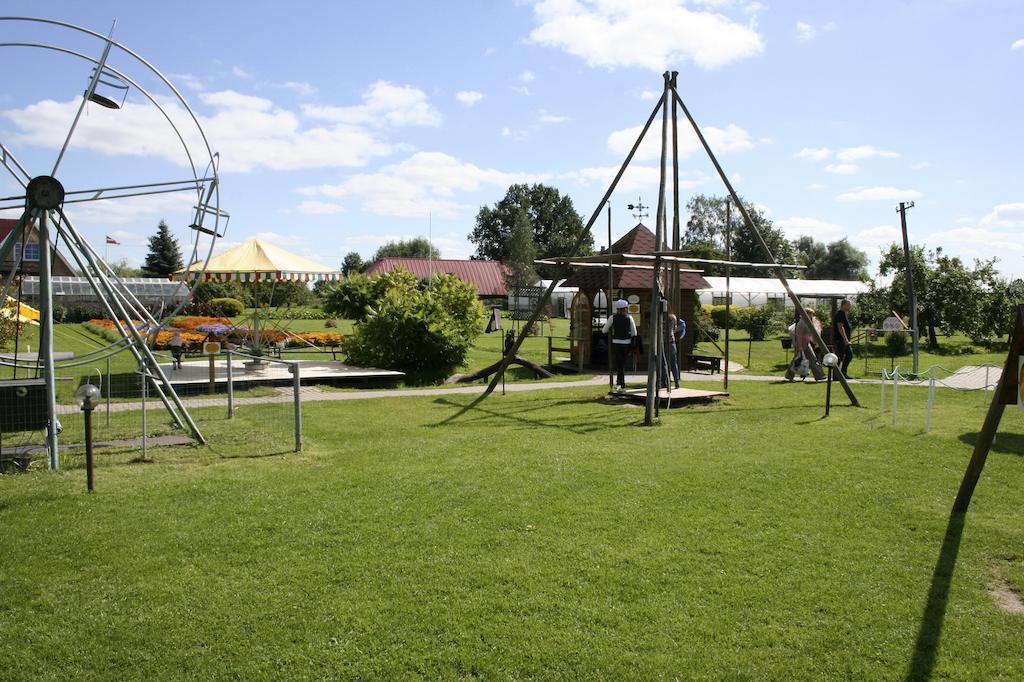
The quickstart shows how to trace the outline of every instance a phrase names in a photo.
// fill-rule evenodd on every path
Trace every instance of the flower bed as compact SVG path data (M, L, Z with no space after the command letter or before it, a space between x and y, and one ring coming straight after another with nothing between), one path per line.
M235 326L226 318L201 316L175 317L170 323L171 329L161 329L157 334L154 347L158 349L165 349L167 344L177 331L188 345L201 344L208 334L225 337L232 342L242 345L251 342L252 330L242 326ZM338 347L344 336L335 332L315 331L290 334L274 329L262 329L260 333L261 342L267 344L285 343L289 347L302 348L308 343L318 347ZM109 341L116 341L119 337L114 321L102 319L93 319L86 322L86 328ZM145 335L150 330L142 328L144 323L133 319L130 324L138 328Z

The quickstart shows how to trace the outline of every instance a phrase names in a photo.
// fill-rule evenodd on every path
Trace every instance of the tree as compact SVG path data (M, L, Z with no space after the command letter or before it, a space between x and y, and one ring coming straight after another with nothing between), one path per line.
M938 332L949 334L961 332L978 341L1006 334L1009 330L1009 318L1016 293L1011 285L997 277L994 260L976 261L970 269L958 258L944 254L941 247L926 252L922 246L911 246L911 261L919 324L927 334L927 343L930 348L938 348ZM859 298L858 305L869 304L880 314L893 310L909 317L909 306L906 292L905 263L902 247L894 243L882 255L879 265L879 275L892 277L890 285L879 287L873 285L868 295Z
M700 195L693 196L686 206L690 216L687 222L685 232L680 236L683 246L710 244L724 254L727 220L726 197ZM737 208L733 207L731 213L731 260L763 263L767 261L767 255L751 229L744 224L744 220ZM792 262L794 257L792 245L781 230L776 228L760 209L740 197L752 220L770 249L776 261L781 263ZM733 274L745 274L734 267ZM746 274L764 275L763 271Z
M866 253L854 247L844 238L825 244L805 235L794 241L795 257L802 264L808 266L802 275L808 279L868 280L867 267L868 259Z
M436 259L440 258L440 251L431 244L426 238L417 237L409 240L403 240L389 242L378 248L373 259L373 263L386 257L429 258Z
M436 274L425 284L401 268L372 278L358 274L334 287L325 303L325 310L357 321L355 332L343 339L342 348L349 363L404 371L408 383L426 383L440 381L465 362L469 349L482 330L484 313L475 288L452 275Z
M571 198L561 195L557 189L540 183L531 185L516 184L509 187L505 196L491 207L483 206L478 213L475 226L469 236L469 241L477 246L472 258L496 260L504 262L510 258L510 238L519 210L525 210L531 226L533 239L538 257L545 258L573 255L572 248L583 232L583 220L575 210ZM590 255L593 251L593 236L588 233L576 255ZM542 266L537 270L543 275L550 275L555 268Z
M538 279L537 273L534 267L534 260L536 256L536 246L533 241L532 226L528 215L525 209L519 208L509 238L508 248L509 254L504 263L508 269L505 279L506 285L511 289L533 285Z
M149 239L149 251L141 270L142 275L146 277L168 278L184 266L180 249L176 238L171 235L169 227L162 219L159 223L157 233Z
M342 274L347 278L350 274L363 272L366 266L360 254L354 251L346 254L343 260L341 268Z
M125 257L109 265L111 269L119 278L127 278L142 277L141 270L130 265Z

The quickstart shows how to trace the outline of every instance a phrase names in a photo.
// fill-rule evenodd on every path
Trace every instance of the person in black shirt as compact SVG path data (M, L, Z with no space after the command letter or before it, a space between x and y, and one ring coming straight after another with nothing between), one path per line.
M625 392L625 378L624 373L626 358L633 344L633 339L637 337L637 330L634 320L628 313L628 302L621 299L614 302L615 314L608 318L602 330L604 334L612 333L611 350L612 365L616 372L617 385L616 392Z
M853 358L852 343L851 345L852 328L849 317L851 302L847 299L843 299L833 321L833 341L840 363L840 369L844 377L849 377L848 368Z

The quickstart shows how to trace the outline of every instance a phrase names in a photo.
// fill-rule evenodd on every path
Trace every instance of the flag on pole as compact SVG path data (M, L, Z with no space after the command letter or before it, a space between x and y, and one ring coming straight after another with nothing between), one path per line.
M107 244L114 245L120 245L120 242L119 242L107 234L105 243Z

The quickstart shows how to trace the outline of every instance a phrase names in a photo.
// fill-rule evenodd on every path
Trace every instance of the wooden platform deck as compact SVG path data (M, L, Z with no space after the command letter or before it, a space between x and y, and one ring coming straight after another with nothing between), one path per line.
M664 407L677 407L692 404L709 402L716 398L729 396L729 392L721 391L713 391L692 389L683 387L679 389L673 389L670 394L667 389L661 389L658 397L660 405ZM648 392L646 388L630 389L623 393L608 392L607 396L608 400L645 404L648 396Z

